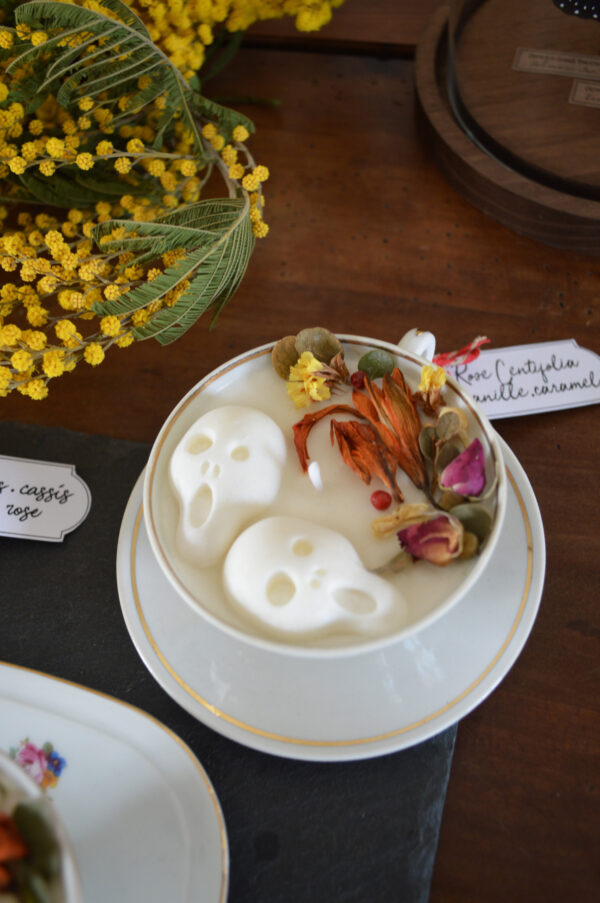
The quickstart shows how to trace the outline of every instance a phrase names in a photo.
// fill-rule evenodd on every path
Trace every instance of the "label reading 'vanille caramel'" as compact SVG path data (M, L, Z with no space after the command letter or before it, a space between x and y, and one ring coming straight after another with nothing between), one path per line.
M462 386L470 392L490 419L519 416L600 403L600 356L588 349L582 348L573 339L485 350L471 364L460 364L451 369L452 374Z

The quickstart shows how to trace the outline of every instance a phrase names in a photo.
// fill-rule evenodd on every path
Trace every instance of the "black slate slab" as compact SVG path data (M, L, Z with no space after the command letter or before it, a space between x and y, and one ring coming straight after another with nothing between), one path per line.
M60 544L0 538L0 660L61 677L109 694L147 711L177 733L197 755L215 786L226 820L231 857L229 903L425 903L428 896L454 743L456 726L411 749L367 761L319 764L283 759L248 749L217 734L190 716L164 692L146 669L133 646L121 614L115 575L116 544L121 520L131 489L147 460L148 445L3 421L0 425L0 454L74 464L92 492L92 508L86 521Z

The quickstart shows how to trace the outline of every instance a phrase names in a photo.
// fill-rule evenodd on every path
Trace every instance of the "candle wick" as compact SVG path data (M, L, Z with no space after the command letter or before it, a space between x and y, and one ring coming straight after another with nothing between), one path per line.
M308 467L308 475L313 485L316 489L320 491L324 489L324 485L322 480L320 468L318 462L312 461Z

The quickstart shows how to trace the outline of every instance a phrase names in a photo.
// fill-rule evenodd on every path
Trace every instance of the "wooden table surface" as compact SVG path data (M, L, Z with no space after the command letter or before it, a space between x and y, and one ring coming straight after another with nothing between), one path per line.
M213 332L202 320L177 344L165 349L150 341L112 352L99 370L83 367L53 384L48 400L36 403L17 395L1 400L1 417L150 442L178 399L211 368L250 347L319 323L334 331L396 340L413 325L434 331L440 351L456 348L483 333L497 346L571 338L599 353L600 260L546 247L508 231L461 199L436 168L419 133L414 94L412 50L436 3L405 0L348 0L320 35L303 40L286 24L265 24L252 30L250 42L212 89L215 96L251 95L280 98L280 107L244 107L258 127L251 145L256 158L270 167L266 214L272 233L258 244L243 284ZM522 903L539 900L584 902L598 899L599 758L598 675L598 576L600 557L597 504L598 408L591 407L499 421L496 427L523 464L539 501L546 530L548 570L540 612L524 651L497 691L460 723L430 903Z

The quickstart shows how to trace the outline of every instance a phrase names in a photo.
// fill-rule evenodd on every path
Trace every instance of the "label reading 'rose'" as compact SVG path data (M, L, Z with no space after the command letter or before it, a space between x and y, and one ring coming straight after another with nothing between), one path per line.
M88 514L91 504L91 496L88 486L77 474L73 465L4 456L0 456L0 536L59 542L70 532L80 525Z

